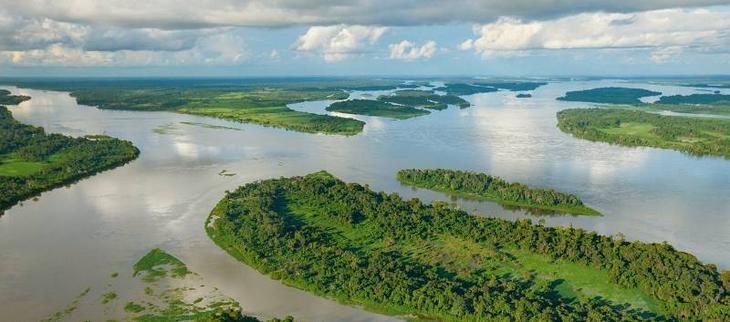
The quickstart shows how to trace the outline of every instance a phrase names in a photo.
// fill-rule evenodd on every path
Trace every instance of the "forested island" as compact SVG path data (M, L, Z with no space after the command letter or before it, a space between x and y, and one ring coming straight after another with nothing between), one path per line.
M57 134L47 134L42 128L19 123L4 106L0 106L0 213L21 201L34 196L44 191L52 189L92 175L98 172L122 165L136 158L140 151L129 142L101 135L74 138Z
M604 87L585 90L573 91L566 92L564 96L557 98L557 100L612 104L624 104L635 105L642 104L640 98L660 95L663 93L643 89L635 88L613 87Z
M433 91L413 90L399 90L390 95L382 95L377 98L377 100L385 102L398 104L413 107L418 107L437 110L442 110L448 108L448 105L457 105L461 108L465 108L471 106L469 102L455 95L448 94L444 95L435 94Z
M531 188L521 183L510 183L499 177L491 176L487 174L456 170L438 169L405 169L398 172L397 177L400 182L407 185L444 192L452 195L470 198L491 200L504 205L514 206L580 215L601 215L598 211L585 206L577 196L560 192L550 189Z
M695 155L712 155L730 158L730 120L666 116L636 110L620 109L591 108L589 109L570 109L561 111L557 113L558 122L557 126L564 132L572 134L577 137L593 141L598 141L630 146L644 146L673 149Z
M357 99L335 102L326 107L326 111L372 116L384 117L396 119L406 119L430 114L429 111L408 106L398 105L378 100Z
M151 250L137 261L127 274L139 283L133 283L136 289L132 292L116 293L115 286L120 283L125 283L122 279L126 277L116 272L110 274L106 285L97 285L87 288L65 307L47 317L43 322L78 320L87 320L78 315L81 311L93 311L97 321L117 321L115 320L149 322L178 321L222 322L262 322L257 317L243 314L240 304L213 287L204 285L204 280L197 274L189 270L185 263L176 257L159 248ZM282 319L274 318L267 322L293 322L292 316ZM94 297L99 297L95 302Z
M513 91L524 91L533 90L548 83L540 82L516 82L496 81L492 82L476 81L472 81L468 82L457 82L447 83L441 87L436 88L434 90L443 91L451 95L470 95L480 93L484 93L495 92L501 89Z
M663 96L659 99L657 103L662 104L693 104L698 105L702 104L717 105L722 104L726 105L730 105L730 95L721 94L715 93L717 94L701 94L679 95Z
M30 98L29 96L19 95L11 95L11 92L3 89L0 89L0 105L17 105L21 103L22 102L29 100Z
M458 321L613 321L682 320L727 321L730 317L730 272L719 273L714 265L701 263L692 255L678 251L666 244L631 242L573 228L536 225L527 220L510 221L503 219L473 216L442 203L424 204L417 199L404 200L396 194L372 191L366 186L343 182L323 172L300 177L273 179L247 184L226 195L213 210L206 223L207 234L220 246L239 260L287 284L346 303L361 305L370 310L424 320Z
M94 106L103 109L146 111L165 111L214 117L237 121L287 129L307 133L319 133L341 135L354 135L362 131L365 122L354 119L296 111L287 107L288 104L319 100L337 100L346 99L350 95L341 88L349 87L366 88L370 86L385 86L396 89L403 81L367 81L363 80L341 81L316 81L308 79L294 80L264 79L260 80L208 79L105 79L91 80L75 79L60 81L34 80L22 80L12 81L14 85L42 89L68 91L76 98L79 104Z
M516 95L516 98L531 98L532 96L531 94L527 93L520 93Z

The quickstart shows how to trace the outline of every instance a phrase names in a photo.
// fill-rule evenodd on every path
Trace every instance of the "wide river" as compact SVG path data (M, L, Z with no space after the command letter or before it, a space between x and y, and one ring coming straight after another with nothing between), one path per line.
M556 101L565 91L613 85L641 87L670 94L699 92L689 88L608 81L555 82L535 90L531 99L517 99L512 92L487 93L466 97L476 106L461 110L454 107L422 117L400 121L363 117L367 124L363 133L352 137L307 134L208 118L162 112L108 111L80 105L67 93L8 87L12 92L32 96L31 100L9 109L19 121L44 127L47 131L72 135L102 133L132 141L142 152L133 163L43 194L37 201L28 201L7 211L0 219L0 315L4 321L38 320L65 306L86 287L106 284L111 272L126 272L138 258L154 247L160 247L179 257L211 285L239 301L246 312L265 317L291 315L309 321L376 321L392 319L350 307L285 286L234 260L210 241L202 227L209 212L226 191L258 179L305 174L324 169L345 180L366 183L373 188L429 200L449 200L445 195L401 186L394 177L399 168L438 167L480 171L539 187L550 187L579 195L586 204L604 213L602 217L551 216L543 217L548 225L571 225L609 235L622 234L629 240L667 242L721 268L730 268L730 160L714 157L694 157L670 150L623 147L577 139L556 129L556 111L588 104ZM487 202L458 201L461 207L475 214L508 218L537 217ZM321 112L328 102L311 102L292 105L296 109ZM241 130L210 128L180 123L194 122L234 127ZM236 176L218 176L224 169Z

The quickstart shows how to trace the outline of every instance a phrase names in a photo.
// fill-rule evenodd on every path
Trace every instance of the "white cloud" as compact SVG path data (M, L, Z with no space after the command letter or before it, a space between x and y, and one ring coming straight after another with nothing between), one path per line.
M195 46L189 49L177 51L129 50L104 51L92 50L85 50L81 48L67 46L61 43L51 44L43 48L23 50L12 50L0 51L0 64L5 63L23 66L67 66L78 67L101 66L167 66L190 65L228 65L244 63L248 57L243 40L238 36L230 34L218 34L198 40Z
M366 45L372 45L387 31L387 27L363 26L355 25L351 26L345 25L336 25L334 26L320 26L310 27L305 34L299 37L293 47L295 50L305 52L313 52L321 54L326 62L335 62L343 60L353 54L363 52Z
M710 11L702 9L668 9L629 14L605 13L585 13L548 21L524 21L513 18L501 18L493 23L475 26L474 30L479 38L466 40L459 46L463 49L473 49L484 57L536 49L599 48L652 48L727 47L730 42L730 11Z
M426 42L420 48L410 41L404 40L399 43L391 44L389 45L390 55L390 59L396 59L408 61L413 61L422 59L427 60L433 57L434 54L438 48L436 42L431 40Z
M420 25L456 22L483 23L505 16L533 19L543 19L585 12L630 12L670 8L728 4L726 0L645 0L641 1L613 0L558 0L546 1L514 0L453 0L446 3L439 0L391 0L386 2L375 0L311 0L307 1L291 0L197 0L194 4L171 0L150 0L140 1L118 0L0 0L0 6L18 16L35 17L46 17L57 21L141 28L183 29L217 26L266 26L358 24L367 25Z
M273 61L279 61L281 57L279 53L276 49L275 49L271 51L269 55L269 59Z
M664 48L660 48L650 53L650 59L655 63L660 64L668 62L671 58L677 56L683 52L683 47L666 47Z

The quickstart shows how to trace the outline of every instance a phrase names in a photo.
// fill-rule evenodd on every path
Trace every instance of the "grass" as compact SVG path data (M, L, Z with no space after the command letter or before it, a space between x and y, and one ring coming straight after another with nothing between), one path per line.
M182 108L178 112L190 114L213 117L248 123L254 123L266 126L284 128L309 133L318 133L348 135L354 135L360 133L364 126L364 122L352 119L303 112L292 110L284 106L274 106L272 107L240 108L212 107L200 108Z
M142 273L142 281L151 282L159 280L160 278L168 276L180 278L184 277L188 274L190 274L185 264L175 257L165 252L158 248L155 248L148 253L137 262L133 267L135 276Z
M629 122L624 122L626 123L621 123L619 127L612 128L602 129L602 131L609 134L622 135L628 135L641 137L655 139L660 137L652 132L656 127L649 123Z
M32 175L37 173L44 169L47 165L47 163L43 162L25 161L13 158L9 159L0 160L0 176L13 177L24 177Z
M106 292L108 293L104 293L101 298L101 302L102 304L106 304L116 299L117 298L117 294L114 292Z

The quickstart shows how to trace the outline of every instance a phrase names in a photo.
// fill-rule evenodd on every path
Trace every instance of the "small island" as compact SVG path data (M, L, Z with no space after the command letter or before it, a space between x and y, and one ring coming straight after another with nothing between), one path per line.
M714 265L701 263L693 256L665 244L623 240L569 227L547 227L524 220L515 221L471 215L439 201L429 206L417 199L405 200L398 195L372 191L369 187L341 181L324 171L301 177L273 179L254 182L227 193L212 211L205 224L206 231L214 242L240 261L286 284L323 296L385 314L431 321L575 321L595 317L595 321L690 320L721 321L729 304L730 272L719 273Z
M429 111L408 106L398 105L378 100L354 99L331 103L326 109L327 111L361 115L383 117L397 119L406 119L430 114Z
M495 92L500 90L519 91L526 91L533 90L548 83L540 82L520 82L498 81L487 82L483 81L469 81L465 82L460 82L446 83L444 86L434 89L439 91L443 91L449 94L456 95L469 95L483 93Z
M516 95L516 98L531 98L532 96L531 94L527 93L520 93Z
M558 128L562 131L584 139L628 146L642 146L672 149L699 156L709 155L730 158L730 119L720 119L698 118L676 116L665 116L637 110L606 108L591 108L587 109L570 109L557 112Z
M407 185L443 192L457 196L469 198L489 200L505 205L552 211L562 213L568 213L578 215L601 215L598 211L585 206L577 196L560 192L550 189L542 189L532 188L519 183L510 183L501 178L482 173L477 173L457 170L437 169L405 169L398 172L397 177L400 182Z
M10 95L12 94L9 90L0 89L0 105L17 105L21 103L30 99L30 97L29 96L21 95Z
M612 104L620 104L635 105L642 104L640 98L660 95L663 93L643 89L635 88L613 87L604 87L585 90L566 92L565 96L557 98L557 100Z
M0 106L0 213L21 201L32 197L46 191L92 175L99 172L120 166L136 158L140 151L129 142L101 135L74 138L57 134L48 134L41 128L19 123L5 107Z
M461 108L465 108L471 106L469 102L455 95L445 94L447 95L440 95L436 94L432 91L412 90L400 90L391 95L382 95L377 98L380 101L414 107L419 107L428 109L441 110L448 108L448 105L457 105Z
M161 321L250 322L263 322L256 317L243 314L240 304L214 287L205 285L205 280L197 274L189 270L186 264L176 257L161 249L157 248L151 250L134 264L130 272L125 272L121 275L117 272L112 273L107 283L86 288L65 307L49 315L43 322L62 321L87 321L88 312L94 312L96 321L138 321L142 322ZM292 316L281 319L276 318L265 321L272 322L293 322ZM126 292L119 292L116 287L123 283ZM78 315L82 311L86 311L86 315ZM129 292L130 284L133 289Z

